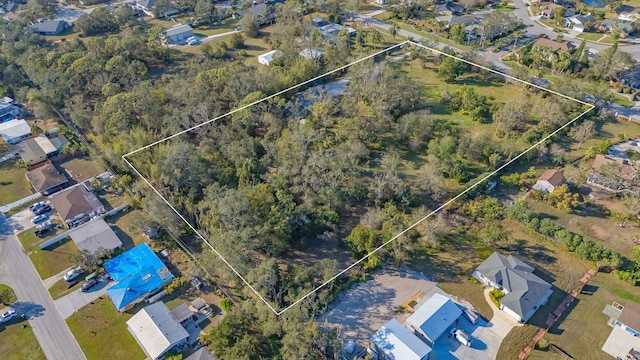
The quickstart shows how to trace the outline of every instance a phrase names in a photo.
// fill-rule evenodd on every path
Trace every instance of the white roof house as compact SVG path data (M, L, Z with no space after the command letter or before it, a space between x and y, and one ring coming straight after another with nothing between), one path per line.
M72 232L70 234L71 239L74 241L80 250L86 250L93 254L101 247L107 250L117 249L123 245L121 241L108 224L103 219L91 221L77 228Z
M311 60L318 60L323 57L324 57L325 53L324 51L313 48L305 48L298 54L301 56Z
M0 124L0 136L9 144L13 144L17 143L22 140L31 136L31 128L27 122L23 120L14 119Z
M49 155L58 152L58 150L48 137L44 136L38 136L34 138L40 147L44 152L45 154Z
M432 349L395 319L392 319L378 330L370 340L375 346L378 353L384 354L382 358L393 360L423 360L428 358Z
M266 53L258 56L258 62L263 65L270 66L271 62L276 58L282 55L282 52L278 50L273 50L271 51Z
M128 329L132 334L148 357L155 360L160 358L167 352L179 345L185 344L188 337L188 332L177 322L172 317L169 310L163 302L157 302L142 309L126 322Z
M411 329L418 331L433 343L459 318L462 313L460 309L452 300L445 296L436 293L414 312L406 321L407 326Z

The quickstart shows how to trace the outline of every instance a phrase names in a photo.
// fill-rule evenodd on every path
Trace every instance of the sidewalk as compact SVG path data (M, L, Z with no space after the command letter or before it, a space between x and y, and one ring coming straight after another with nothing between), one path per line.
M26 203L31 202L38 199L42 197L42 193L36 193L6 205L0 206L0 212L5 213L9 211Z

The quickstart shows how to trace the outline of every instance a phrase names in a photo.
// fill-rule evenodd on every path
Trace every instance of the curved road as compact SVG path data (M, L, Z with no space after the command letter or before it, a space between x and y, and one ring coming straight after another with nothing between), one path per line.
M13 307L21 314L25 314L47 359L52 360L78 360L87 359L58 310L30 260L23 250L13 230L13 226L4 215L0 213L0 282L12 287L18 299Z

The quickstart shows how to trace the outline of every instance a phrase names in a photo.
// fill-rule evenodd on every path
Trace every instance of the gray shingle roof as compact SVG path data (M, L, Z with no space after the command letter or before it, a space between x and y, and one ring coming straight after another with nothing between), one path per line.
M63 31L67 23L63 20L46 20L46 21L32 25L31 28L40 33L53 34L57 34Z
M502 304L517 313L518 315L523 316L529 312L547 292L551 288L550 284L533 274L534 268L523 261L512 255L506 257L494 251L476 270L494 283L499 285L509 292L501 300Z
M191 32L193 31L192 27L188 25L184 25L176 26L166 30L166 35L170 37L173 36L184 33Z

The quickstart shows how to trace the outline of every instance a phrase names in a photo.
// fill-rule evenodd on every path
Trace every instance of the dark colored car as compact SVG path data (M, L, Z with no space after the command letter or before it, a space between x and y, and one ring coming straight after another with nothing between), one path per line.
M39 207L34 210L33 211L34 214L37 215L43 214L52 210L51 206L47 205L46 205Z
M88 291L90 289L98 283L98 280L94 278L92 278L88 280L81 286L81 291L84 292Z

